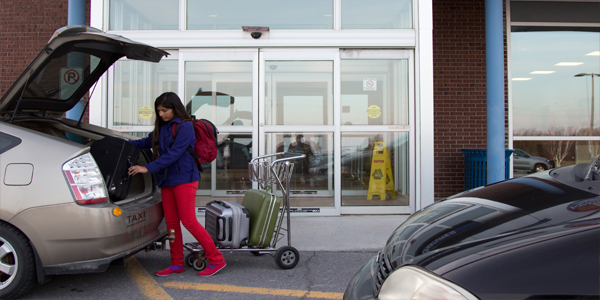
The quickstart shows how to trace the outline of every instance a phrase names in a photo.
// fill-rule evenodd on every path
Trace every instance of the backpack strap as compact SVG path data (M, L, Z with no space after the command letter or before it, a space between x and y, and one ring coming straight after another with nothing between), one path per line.
M172 139L168 148L170 148L174 142L178 129L178 127L180 123L178 123L172 127ZM199 159L198 155L195 153L191 147L192 146L188 146L187 150L194 159L197 160ZM188 121L189 122L194 122L190 119L184 119L186 120L182 120L182 122Z
M171 148L173 144L178 131L178 128L180 123L177 123L173 125L172 130L172 138L170 143L167 149ZM194 152L190 145L186 149L188 152L194 159L196 162L199 158L198 155ZM181 121L183 122L187 121L191 122L195 121L195 117L192 118L194 119L185 119ZM201 173L203 170L201 164L198 164L198 168ZM166 178L166 168L165 170L165 174L163 178Z

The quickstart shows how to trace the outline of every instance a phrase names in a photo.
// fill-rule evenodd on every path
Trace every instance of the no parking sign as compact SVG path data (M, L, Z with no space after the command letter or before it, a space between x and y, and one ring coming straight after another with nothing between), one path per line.
M60 68L60 75L61 81L60 90L61 98L65 99L71 96L77 89L81 84L83 80L82 76L83 76L83 68Z

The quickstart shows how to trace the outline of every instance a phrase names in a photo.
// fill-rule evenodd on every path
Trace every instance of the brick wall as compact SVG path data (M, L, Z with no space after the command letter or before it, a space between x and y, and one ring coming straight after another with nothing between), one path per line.
M485 149L487 133L486 118L486 78L485 23L485 0L433 0L434 103L434 123L435 197L445 197L464 190L464 156L460 150L464 148Z
M55 30L68 24L68 0L0 0L0 64L1 68L0 81L0 95L4 94L16 79L41 50L53 34ZM87 25L89 23L89 0L88 5Z

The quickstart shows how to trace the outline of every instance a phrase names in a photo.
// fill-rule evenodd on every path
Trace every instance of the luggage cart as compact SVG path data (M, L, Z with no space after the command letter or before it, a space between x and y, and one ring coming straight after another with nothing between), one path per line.
M224 248L216 247L221 251L228 251L232 252L237 251L250 252L255 255L269 254L274 257L276 264L283 269L290 269L295 267L299 261L299 252L291 244L290 212L291 214L289 192L290 180L293 174L294 164L292 161L305 158L305 154L297 155L291 155L288 153L281 152L273 154L265 155L254 158L248 165L249 178L258 184L260 190L270 191L273 185L277 185L282 192L281 210L278 216L276 223L275 231L268 247L258 248L246 245L236 248ZM196 243L185 243L184 246L190 252L185 258L186 263L190 266L199 271L205 269L207 265L207 260L204 255L204 251L197 241ZM284 236L282 230L286 232L287 238L287 245L277 249L277 244ZM286 223L284 228L283 221L285 217Z

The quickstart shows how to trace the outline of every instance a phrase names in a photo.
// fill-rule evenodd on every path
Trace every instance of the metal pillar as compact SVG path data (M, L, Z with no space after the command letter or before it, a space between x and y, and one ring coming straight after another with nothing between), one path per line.
M68 25L86 25L86 0L68 0ZM83 101L79 101L77 105L66 113L66 117L77 121L83 112L84 105Z
M68 25L86 25L86 0L68 0ZM83 114L84 106L84 102L82 98L72 109L66 112L66 118L75 120L79 120L80 116ZM69 134L67 136L69 140L75 141L79 141L82 139L77 136ZM70 61L72 59L76 59L78 58L69 57Z
M505 179L505 115L504 94L505 90L504 85L504 49L503 26L503 9L502 0L485 0L485 7L486 39L486 70L487 116L487 182L488 184L500 181Z

